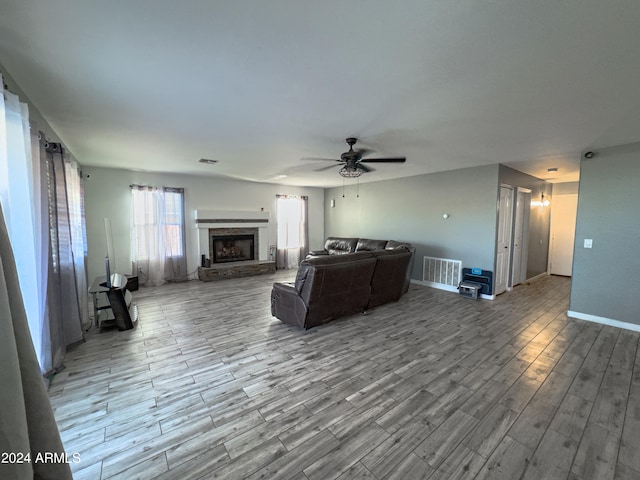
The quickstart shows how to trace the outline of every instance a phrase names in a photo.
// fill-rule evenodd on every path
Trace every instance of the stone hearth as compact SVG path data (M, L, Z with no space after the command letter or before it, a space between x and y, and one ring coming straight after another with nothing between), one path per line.
M236 278L275 273L275 262L271 261L265 262L252 261L254 262L239 262L216 264L209 268L203 267L198 267L198 279L204 282L222 280L232 278Z

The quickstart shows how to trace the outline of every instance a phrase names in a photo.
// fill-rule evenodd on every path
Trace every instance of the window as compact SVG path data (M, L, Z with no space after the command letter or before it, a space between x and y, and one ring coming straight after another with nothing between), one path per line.
M299 248L303 246L301 235L301 225L303 221L303 208L304 204L302 199L294 197L289 197L281 196L277 198L277 221L278 231L277 244L279 248Z
M277 195L276 200L277 222L277 237L276 268L281 269L297 268L299 262L307 256L308 248L307 197L303 197L283 195Z
M132 186L132 205L133 227L135 235L133 252L136 260L147 260L158 256L167 257L184 257L184 213L183 189L160 187L144 187Z

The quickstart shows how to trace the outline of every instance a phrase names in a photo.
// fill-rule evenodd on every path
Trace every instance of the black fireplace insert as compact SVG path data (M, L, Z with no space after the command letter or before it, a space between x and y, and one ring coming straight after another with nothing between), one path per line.
M235 235L211 236L212 255L213 263L221 263L255 260L254 241L254 235Z

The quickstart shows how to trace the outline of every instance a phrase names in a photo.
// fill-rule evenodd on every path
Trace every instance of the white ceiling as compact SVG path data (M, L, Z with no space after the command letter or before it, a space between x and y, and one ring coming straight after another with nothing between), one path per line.
M346 136L358 136L360 146L375 149L374 156L407 156L406 165L376 165L377 171L360 177L363 182L500 162L554 182L577 180L580 151L640 140L640 2L636 0L455 0L288 1L134 0L125 3L106 0L0 0L0 61L33 102L81 164L167 172L178 172L309 186L343 185L336 169L318 173L319 162L301 161L301 157L337 157L347 149ZM198 164L200 157L218 160L216 165ZM558 173L547 174L548 167L559 167Z

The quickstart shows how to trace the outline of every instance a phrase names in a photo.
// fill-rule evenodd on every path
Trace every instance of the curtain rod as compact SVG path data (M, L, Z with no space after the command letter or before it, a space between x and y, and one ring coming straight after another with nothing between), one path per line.
M276 194L276 197L279 198L296 198L308 200L308 196L298 195L277 194Z
M184 188L180 187L176 187L156 186L148 185L130 184L129 187L133 189L133 188L140 189L148 189L157 188L170 192L179 192L183 193L184 192Z

